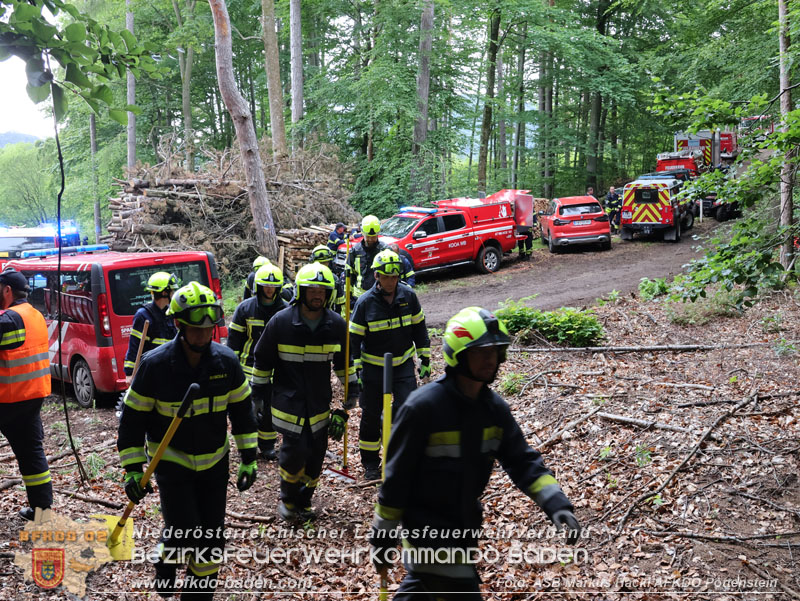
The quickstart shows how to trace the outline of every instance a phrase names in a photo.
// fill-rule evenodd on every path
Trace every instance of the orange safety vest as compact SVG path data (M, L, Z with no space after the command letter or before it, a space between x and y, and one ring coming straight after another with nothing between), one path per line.
M48 332L44 318L40 312L26 302L8 308L22 317L25 331L25 340L21 346L13 349L0 351L0 403L9 403L45 397L50 394L51 390Z

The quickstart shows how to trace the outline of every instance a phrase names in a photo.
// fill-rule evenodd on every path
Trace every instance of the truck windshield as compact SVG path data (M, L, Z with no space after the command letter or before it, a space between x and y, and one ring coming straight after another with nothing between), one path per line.
M195 262L153 264L137 267L109 271L108 276L112 309L117 316L134 315L137 309L151 301L151 294L144 289L149 277L156 272L164 271L176 275L181 286L191 281L196 281L204 285L209 286L206 264L200 261Z
M402 216L394 216L385 221L381 227L381 235L397 238L401 238L407 235L419 222L419 218L415 218Z

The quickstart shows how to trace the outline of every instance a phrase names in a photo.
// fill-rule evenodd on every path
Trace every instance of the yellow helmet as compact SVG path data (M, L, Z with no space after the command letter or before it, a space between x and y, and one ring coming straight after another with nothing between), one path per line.
M171 315L181 323L197 327L212 327L223 322L224 316L222 307L211 289L193 280L177 290L173 296L166 314Z
M381 228L380 220L376 216L372 215L367 215L362 220L361 227L362 231L365 236L374 236L379 235Z
M281 270L276 266L270 263L267 263L258 268L258 269L255 273L252 291L255 295L259 286L275 287L279 288L283 286L284 279Z

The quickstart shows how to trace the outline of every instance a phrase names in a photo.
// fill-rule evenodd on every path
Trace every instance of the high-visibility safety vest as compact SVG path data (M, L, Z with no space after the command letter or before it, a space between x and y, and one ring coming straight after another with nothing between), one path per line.
M0 403L10 403L45 397L51 393L51 384L48 337L47 327L43 315L28 303L24 302L6 309L17 313L23 319L25 340L21 346L8 350L0 350Z

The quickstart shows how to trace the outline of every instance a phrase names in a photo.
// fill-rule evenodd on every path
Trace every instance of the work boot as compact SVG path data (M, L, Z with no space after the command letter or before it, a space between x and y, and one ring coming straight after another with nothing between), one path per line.
M365 481L381 480L382 474L381 467L380 463L375 464L371 463L372 464L364 464L364 475Z
M163 561L159 561L154 564L155 570L155 576L154 587L157 593L163 598L169 598L177 593L176 580L177 565L164 563Z
M269 445L266 444L262 446L259 446L260 457L268 461L273 461L277 460L277 455L273 444Z
M316 512L312 509L314 508L310 506L304 508L297 513L299 521L303 522L303 523L311 521L312 523L316 518Z
M278 506L277 513L281 519L288 523L294 523L298 521L299 515L295 508L292 504L287 504L281 501Z
M35 509L31 507L26 507L19 511L19 515L24 519L30 521L34 521L35 517Z

